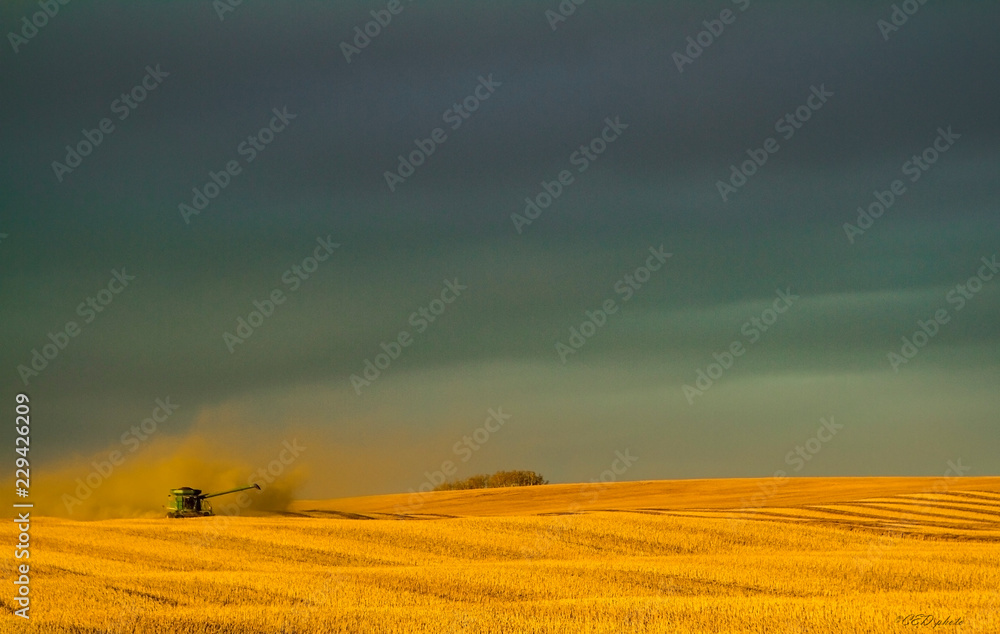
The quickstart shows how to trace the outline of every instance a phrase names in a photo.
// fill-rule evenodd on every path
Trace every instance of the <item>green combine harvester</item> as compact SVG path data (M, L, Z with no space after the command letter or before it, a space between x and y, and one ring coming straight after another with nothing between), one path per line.
M174 498L172 504L168 508L167 517L172 518L178 518L201 517L214 515L211 505L206 499L254 488L260 491L260 487L257 483L251 485L217 493L203 494L201 490L188 487L183 487L171 490L170 494Z

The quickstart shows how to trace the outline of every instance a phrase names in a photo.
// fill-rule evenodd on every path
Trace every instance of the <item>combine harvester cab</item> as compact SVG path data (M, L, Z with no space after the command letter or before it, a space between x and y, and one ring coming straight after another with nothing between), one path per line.
M167 517L174 518L202 517L214 515L211 505L206 499L255 488L260 491L260 486L255 484L217 493L203 494L201 490L188 487L183 487L171 490L170 495L174 498L172 503L168 508Z

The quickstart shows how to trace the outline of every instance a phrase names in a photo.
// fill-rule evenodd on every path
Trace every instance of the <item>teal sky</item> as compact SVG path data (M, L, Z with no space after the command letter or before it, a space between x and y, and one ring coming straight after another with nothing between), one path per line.
M1000 167L998 6L978 2L927 3L886 40L878 28L892 4L792 3L585 3L553 31L545 15L557 2L506 2L479 8L444 2L410 3L348 63L340 47L386 3L243 3L221 20L207 2L70 3L15 50L9 36L0 55L3 166L0 190L0 342L4 399L25 390L34 406L33 455L38 468L121 446L120 437L167 395L180 405L137 457L152 461L195 431L266 457L293 436L310 446L303 459L312 474L299 493L311 497L407 491L451 459L462 476L508 468L532 469L559 483L597 479L626 448L639 458L622 479L804 475L942 475L958 459L976 475L996 474L1000 281L985 264L1000 253L997 175ZM680 73L673 56L728 7L736 19ZM717 185L771 136L778 149L724 202ZM233 160L240 170L208 207L185 222L180 207ZM105 117L115 126L80 166L59 177L53 167ZM906 189L880 217L851 242L844 228L898 179ZM413 342L358 394L351 382L402 330ZM519 233L512 219L566 169L573 175L557 199ZM243 343L227 346L225 337L277 288L284 300ZM392 190L385 175L440 127L447 138ZM616 311L564 362L556 348L609 300ZM90 323L78 308L122 270L135 277ZM910 361L893 369L890 357L939 309L947 316ZM274 120L274 108L295 114L250 163L239 145ZM112 104L158 66L165 76L121 121ZM498 408L510 416L465 462L456 448ZM745 350L702 395L684 390L735 344ZM80 331L35 375L23 370L70 320ZM447 114L490 76L498 85L455 130ZM793 451L817 435L824 417L844 426L796 469ZM0 12L0 31L19 33L37 4L8 2ZM340 245L303 280L285 272L321 250L317 238ZM672 255L628 294L626 277L650 261L650 247ZM751 320L769 320L778 289L798 296L765 332ZM775 122L802 106L810 116L786 139ZM604 132L606 151L583 164L573 154ZM912 161L938 140L935 161L914 180ZM448 280L468 287L450 303L434 304ZM813 87L833 93L819 108L808 108ZM444 308L424 330L418 310ZM608 133L606 118L629 127Z

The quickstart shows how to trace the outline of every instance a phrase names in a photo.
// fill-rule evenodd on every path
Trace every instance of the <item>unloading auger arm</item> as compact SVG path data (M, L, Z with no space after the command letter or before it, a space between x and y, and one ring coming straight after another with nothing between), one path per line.
M199 499L205 499L246 490L254 488L260 490L260 486L257 483L250 485L216 493L206 494L201 495Z

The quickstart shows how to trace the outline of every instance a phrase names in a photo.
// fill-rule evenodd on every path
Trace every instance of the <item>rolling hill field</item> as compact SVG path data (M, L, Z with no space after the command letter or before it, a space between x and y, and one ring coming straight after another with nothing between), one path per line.
M295 502L287 513L261 517L218 517L180 520L129 519L81 522L41 517L32 521L32 619L4 616L2 631L91 633L256 632L682 632L1000 632L1000 478L811 478L669 481L566 485ZM17 538L10 522L1 531L11 545ZM9 592L0 597L8 614L14 609ZM7 576L12 577L12 547L5 556Z

